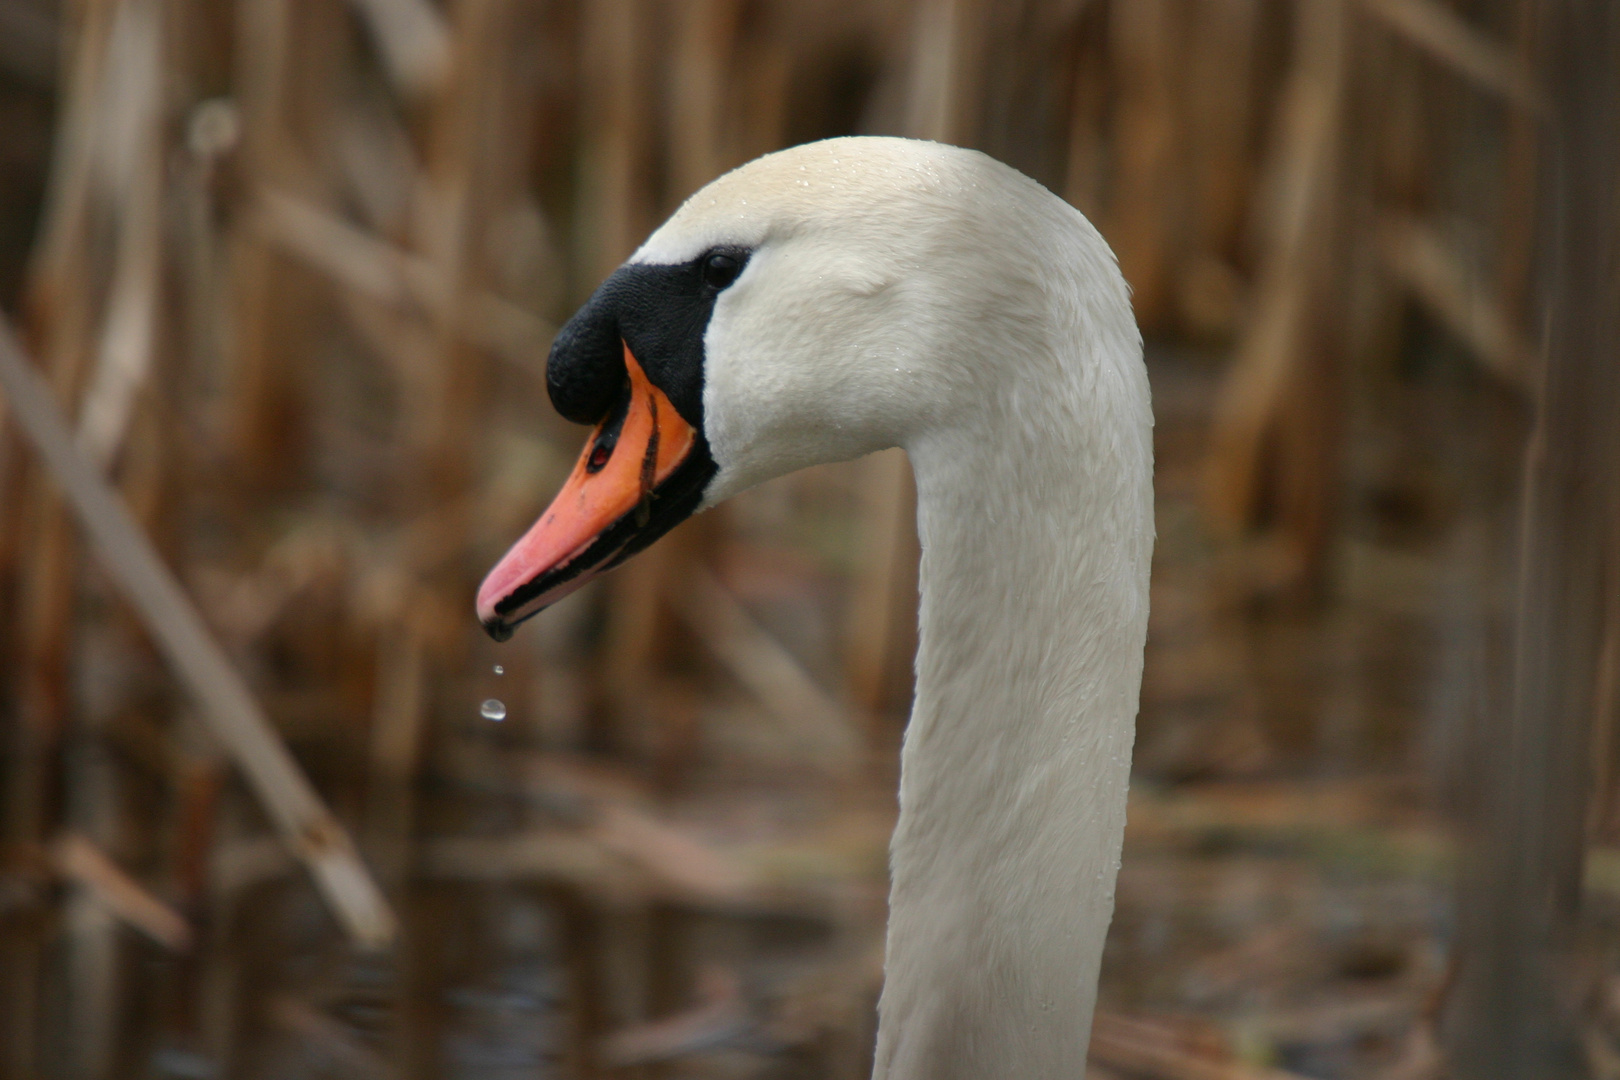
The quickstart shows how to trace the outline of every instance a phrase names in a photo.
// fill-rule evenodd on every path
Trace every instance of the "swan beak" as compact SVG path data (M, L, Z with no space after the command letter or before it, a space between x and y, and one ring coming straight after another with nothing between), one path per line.
M498 642L510 637L515 625L573 592L643 548L695 510L712 469L701 435L677 412L664 392L652 385L626 345L623 353L629 386L607 417L595 428L566 483L540 518L487 575L477 594L477 614L486 631ZM701 474L701 481L693 491L694 471Z

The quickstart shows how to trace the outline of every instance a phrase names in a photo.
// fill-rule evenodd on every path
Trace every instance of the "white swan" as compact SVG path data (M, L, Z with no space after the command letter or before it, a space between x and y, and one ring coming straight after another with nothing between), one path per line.
M563 492L481 586L478 615L495 636L637 551L692 512L798 468L903 445L916 472L922 557L916 696L902 755L900 812L891 847L892 891L875 1076L889 1080L1082 1078L1101 950L1112 911L1145 639L1152 526L1150 394L1126 285L1105 242L1083 216L1031 180L977 152L897 138L844 138L792 148L743 166L693 195L595 295L559 334L547 368L552 401L569 418L599 424Z

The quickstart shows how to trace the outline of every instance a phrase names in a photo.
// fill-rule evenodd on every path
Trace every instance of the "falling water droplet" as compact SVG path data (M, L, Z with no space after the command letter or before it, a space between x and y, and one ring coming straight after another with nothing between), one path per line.
M493 698L484 701L480 709L481 715L487 719L498 722L504 720L507 714L506 707L502 701Z
M504 674L504 666L497 664L493 668L494 674L498 676Z

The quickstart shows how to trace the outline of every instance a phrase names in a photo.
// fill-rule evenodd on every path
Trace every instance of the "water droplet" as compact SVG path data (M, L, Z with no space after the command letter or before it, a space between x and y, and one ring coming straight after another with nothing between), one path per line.
M493 668L494 674L498 676L504 674L504 666L497 664Z
M481 715L487 719L498 722L504 720L507 714L506 707L502 701L493 698L484 701L480 709Z

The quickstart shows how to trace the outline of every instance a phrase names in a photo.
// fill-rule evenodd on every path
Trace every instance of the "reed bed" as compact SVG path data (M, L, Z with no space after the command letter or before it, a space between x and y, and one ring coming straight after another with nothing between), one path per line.
M858 1077L867 1075L882 968L885 854L914 643L916 541L909 470L899 451L785 478L704 515L496 648L470 613L475 582L559 485L582 435L550 411L542 373L553 328L686 196L731 167L781 146L847 133L907 134L978 147L1027 172L1092 216L1119 254L1148 343L1158 422L1159 548L1127 850L1093 1046L1094 1080L1620 1076L1620 523L1615 200L1620 16L1554 0L11 0L0 12L0 858L0 1079L139 1077Z

